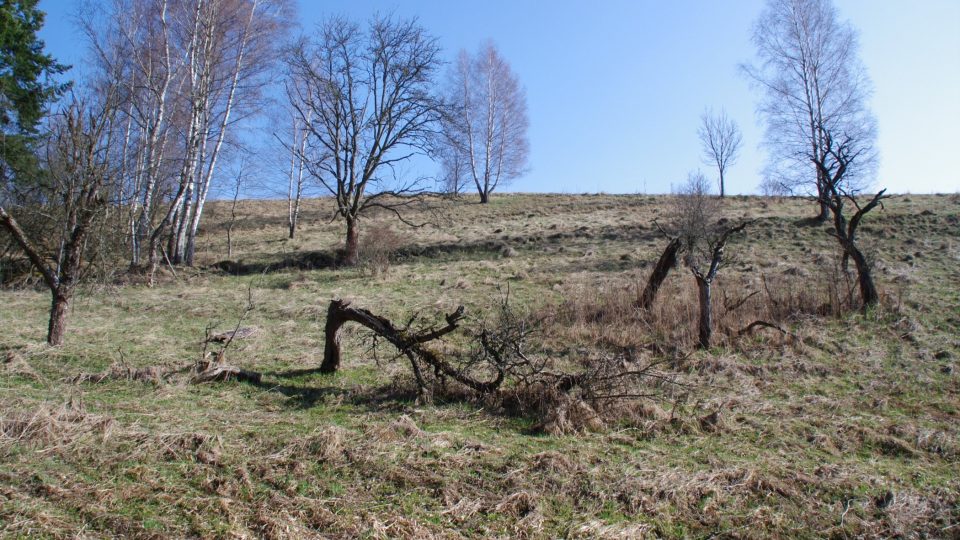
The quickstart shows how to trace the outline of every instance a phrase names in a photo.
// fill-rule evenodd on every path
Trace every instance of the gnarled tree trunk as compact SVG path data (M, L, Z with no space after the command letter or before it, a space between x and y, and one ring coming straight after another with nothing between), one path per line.
M644 310L650 310L660 288L670 271L677 263L677 256L682 244L679 238L673 238L661 255L652 273L649 278L646 286L637 302L637 307Z
M464 310L462 306L452 313L445 316L446 326L416 334L397 329L388 319L376 315L367 310L349 307L349 302L334 299L329 305L325 330L325 344L324 359L319 370L324 373L333 373L338 370L341 362L341 353L339 331L345 322L355 322L367 328L388 341L410 360L412 368L417 379L421 398L428 392L418 362L423 362L430 366L438 376L447 376L469 388L481 393L488 393L497 390L505 378L505 368L499 364L495 366L497 373L496 377L488 381L480 381L452 365L440 354L425 345L429 342L435 340L457 329L464 315Z

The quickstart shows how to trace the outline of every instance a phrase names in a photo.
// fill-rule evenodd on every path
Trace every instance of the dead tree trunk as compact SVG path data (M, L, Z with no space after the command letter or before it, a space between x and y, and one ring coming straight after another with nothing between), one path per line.
M348 304L340 300L332 300L328 308L327 317L325 325L325 339L324 358L320 368L321 373L334 373L339 369L341 361L341 353L340 336L339 331L343 324L351 320L344 315L344 309Z
M396 328L388 319L378 316L367 310L349 307L349 302L341 300L332 300L329 306L325 328L325 342L324 359L319 370L324 373L335 373L341 364L340 328L347 322L354 322L362 325L389 342L411 361L411 365L418 382L420 397L428 397L429 393L418 362L422 362L433 368L435 373L440 376L447 376L480 393L488 393L496 390L504 380L505 372L502 366L495 366L497 374L494 379L487 381L478 380L452 365L440 354L425 346L428 342L438 339L456 330L464 315L464 310L462 306L452 313L445 316L446 326L413 334Z
M677 264L677 256L682 244L679 238L673 238L661 255L652 273L649 278L646 286L636 304L641 309L648 311L650 310L661 286L669 273Z

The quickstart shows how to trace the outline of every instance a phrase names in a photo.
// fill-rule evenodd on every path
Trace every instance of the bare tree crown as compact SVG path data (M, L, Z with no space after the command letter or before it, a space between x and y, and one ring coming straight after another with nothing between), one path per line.
M683 244L685 263L689 266L694 265L697 259L705 257L713 234L720 211L718 201L711 193L711 183L700 171L689 174L687 179L678 190L674 199L674 207L671 213L672 221L667 224L669 234L680 239Z
M759 109L766 121L765 145L770 152L769 177L784 187L823 194L824 179L814 163L824 159L827 151L824 132L845 133L871 148L876 137L874 120L867 106L870 91L870 82L859 56L857 34L850 24L840 20L831 0L768 0L766 7L754 26L752 39L757 52L758 64L742 68L764 93ZM870 180L876 164L876 157L872 151L863 155L845 177L847 185L861 187ZM820 218L825 219L826 208L822 207Z
M468 183L473 182L484 203L498 186L523 174L526 170L529 151L527 107L525 93L512 69L492 43L487 43L471 56L466 50L461 51L449 77L447 93L448 111L444 117L442 142L440 146L440 162L443 167L448 191L458 192Z
M319 182L336 200L336 214L347 223L346 263L356 264L357 253L357 222L364 209L378 207L392 211L403 220L399 209L410 203L409 196L424 192L420 179L403 179L397 169L414 156L428 152L436 133L441 113L440 101L433 96L434 76L440 64L438 43L415 20L373 19L366 28L342 18L331 18L322 25L316 42L303 41L292 49L288 64L294 84L289 85L291 102L306 132L303 158L308 174Z
M738 125L722 110L717 115L708 110L701 117L701 125L698 133L702 146L703 156L706 163L716 167L719 175L718 181L721 198L725 195L725 174L729 167L737 160L742 144L742 136Z

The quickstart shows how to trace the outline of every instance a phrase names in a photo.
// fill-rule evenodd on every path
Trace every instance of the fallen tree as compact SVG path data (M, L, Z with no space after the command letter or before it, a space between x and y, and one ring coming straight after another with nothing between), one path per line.
M443 386L448 378L481 395L497 395L501 397L508 386L511 394L527 395L540 404L534 408L542 408L559 401L587 401L597 406L617 400L652 396L641 388L641 379L652 378L665 382L671 382L653 370L661 361L642 365L619 356L606 357L584 362L582 369L572 373L558 368L547 359L528 354L526 350L528 337L540 326L510 309L508 292L502 299L496 321L470 330L471 340L468 348L457 353L445 354L430 344L456 331L466 316L463 306L444 316L442 323L430 325L418 323L419 317L412 317L402 329L386 318L365 309L352 307L346 300L332 300L329 304L325 329L325 354L319 371L334 374L340 367L342 360L340 331L347 322L359 324L391 344L398 352L398 356L408 359L417 384L418 401L431 401L434 388L428 379L431 374Z
M449 362L440 354L427 346L429 342L436 340L456 330L464 316L464 307L460 306L457 310L445 316L446 325L439 328L429 328L420 332L410 332L409 326L400 330L389 320L364 309L350 307L350 303L343 300L332 300L328 308L327 319L325 327L325 346L324 359L319 370L324 373L332 373L337 371L341 363L340 329L346 322L355 322L369 329L395 346L400 354L408 358L417 381L419 397L426 398L427 386L421 367L420 362L432 367L438 377L447 376L480 393L488 393L498 389L504 380L506 364L502 356L485 342L484 346L487 352L495 353L490 357L494 360L489 363L496 374L492 380L484 381L469 375Z

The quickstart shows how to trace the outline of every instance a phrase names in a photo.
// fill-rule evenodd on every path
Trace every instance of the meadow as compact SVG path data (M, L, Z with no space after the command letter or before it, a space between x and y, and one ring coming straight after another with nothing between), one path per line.
M721 202L724 218L756 220L729 244L715 290L715 344L705 351L696 347L696 288L689 269L674 269L650 312L639 312L633 304L667 241L656 225L670 219L671 196L498 194L486 206L465 200L409 216L428 225L409 229L384 212L362 220L363 265L353 268L334 264L344 230L327 199L307 199L296 240L286 239L286 201L241 200L231 232L233 253L227 254L230 201L211 202L199 238L196 267L161 266L153 282L118 271L86 285L71 307L65 346L43 345L50 294L23 282L0 292L0 535L11 538L791 538L956 538L960 531L960 196L901 194L867 216L859 238L870 255L883 301L865 314L852 305L854 281L843 269L829 226L809 223L813 205L801 198L728 197ZM654 366L622 399L589 400L589 396L518 396L478 396L454 387L418 402L409 366L357 325L345 327L343 366L337 374L320 374L328 303L340 298L396 321L436 319L464 305L464 329L443 346L452 357L469 347L470 329L493 323L504 303L537 325L526 350L558 369L576 371L604 361ZM204 337L241 324L253 334L231 343L224 356L231 365L262 374L259 382L232 381L191 384L191 372L215 348ZM758 319L776 326L743 330Z

